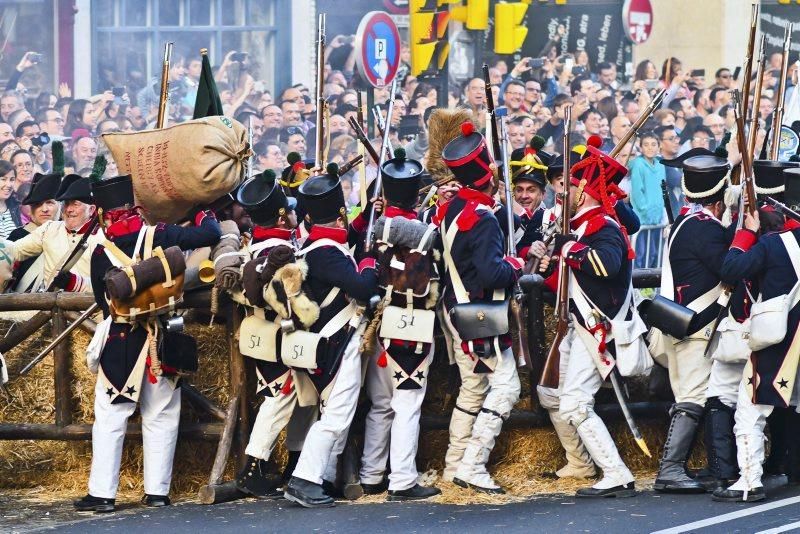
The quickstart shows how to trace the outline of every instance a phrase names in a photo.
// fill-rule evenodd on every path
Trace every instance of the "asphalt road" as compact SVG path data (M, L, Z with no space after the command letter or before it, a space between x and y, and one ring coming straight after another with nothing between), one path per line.
M630 499L579 500L571 496L547 496L512 504L463 506L422 503L339 504L331 509L307 510L284 501L264 501L246 500L212 506L186 503L155 510L131 506L109 515L56 514L51 522L44 518L11 526L7 522L0 531L10 527L12 532L27 532L56 530L60 533L117 532L128 534L143 533L151 534L158 531L207 533L224 532L278 532L285 534L300 532L349 532L390 533L441 532L446 533L491 532L562 533L578 532L671 534L682 532L719 533L757 533L800 532L800 486L771 488L768 483L768 500L752 504L715 503L706 495L685 495L671 496L645 491Z

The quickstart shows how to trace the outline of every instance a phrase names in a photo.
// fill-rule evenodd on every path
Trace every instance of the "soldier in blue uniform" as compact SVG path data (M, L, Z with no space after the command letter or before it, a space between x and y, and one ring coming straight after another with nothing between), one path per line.
M101 335L107 331L100 356L94 408L95 418L92 436L92 463L88 495L74 503L78 511L110 512L114 510L125 429L129 418L139 404L142 421L144 460L144 503L149 506L165 506L171 504L168 496L180 416L181 399L176 366L187 360L196 362L196 347L181 334L173 334L161 328L155 332L141 320L130 321L121 316L114 316L108 330L97 328ZM118 261L109 247L116 248L131 259L147 245L140 245L148 227L134 201L133 187L130 175L91 183L91 193L103 223L106 241L96 247L91 259L91 280L95 299L107 320L112 317L106 290L105 275ZM220 239L220 227L213 213L204 211L196 214L194 227L160 224L155 227L152 246L164 249L174 246L187 250L215 245ZM159 336L155 343L151 343L151 336Z
M711 372L712 362L705 354L712 326L721 308L717 301L722 293L721 272L722 263L730 242L730 235L720 221L725 208L723 201L727 185L728 161L711 155L700 155L683 160L683 192L689 204L688 209L682 210L672 227L661 271L669 275L662 278L662 295L696 312L686 340L674 340L674 349L667 354L670 381L675 400L671 413L672 419L654 489L665 492L705 492L702 482L688 477L686 463L705 411L707 389Z
M320 336L307 336L305 344L292 342L295 356L301 357L305 350L315 353L316 361L309 369L308 376L320 397L321 418L309 429L298 463L286 488L285 497L305 507L319 507L334 506L334 501L323 486L323 480L333 482L336 475L336 460L344 447L348 430L354 414L361 384L360 339L364 326L356 301L368 302L377 292L376 260L367 256L358 265L347 247L348 234L344 196L338 176L330 174L308 178L298 189L299 197L306 210L306 217L311 224L309 235L297 255L305 259L310 270L306 282L308 296L320 305L320 316L309 332ZM316 348L308 345L318 338ZM282 343L288 343L285 336Z
M496 187L485 140L470 123L463 123L461 135L447 144L442 153L442 158L463 186L452 200L438 209L435 220L439 222L446 268L445 287L443 291L444 327L452 337L452 345L462 382L450 424L450 443L447 451L444 478L464 487L471 487L483 492L496 493L503 492L486 470L486 465L497 436L520 394L520 384L516 369L516 360L511 349L512 342L507 327L490 324L486 330L488 337L476 338L465 317L458 316L459 305L477 303L496 308L508 300L508 292L524 266L520 258L505 255L503 233L494 212L495 201L492 197Z
M243 354L250 356L255 365L257 381L257 393L264 397L254 424L246 450L247 458L246 464L235 480L238 490L259 497L278 497L284 493L276 491L279 484L287 481L299 458L306 430L316 417L316 399L301 406L307 397L297 393L308 382L303 382L296 376L306 370L289 368L276 354L277 335L268 340L261 339L244 347ZM273 288L280 287L283 277L278 271L285 266L298 268L301 273L306 263L294 260L297 244L294 233L297 226L296 199L285 195L284 190L276 181L274 172L267 170L241 185L237 193L237 200L247 213L253 224L251 241L242 252L249 261L255 261L252 272L248 266L243 269L248 275L248 283L244 284L244 298L253 311L246 320L259 324L259 315L274 324L285 318L305 327L311 326L318 315L318 306L302 295L292 295L291 306L287 306L288 296ZM271 475L268 470L268 461L280 433L285 427L287 431L285 444L289 458L282 478ZM258 282L250 284L250 273L257 272L259 263L262 267ZM288 311L286 318L269 305ZM265 272L272 272L272 279L265 276ZM271 354L263 353L262 349L270 349ZM268 257L273 251L277 251L274 257ZM278 285L272 283L277 277Z
M578 490L577 497L629 497L635 494L633 475L623 462L607 429L593 409L594 396L618 362L641 362L646 350L642 336L646 329L633 306L632 279L633 252L623 227L616 221L613 196L622 194L617 185L628 170L599 149L600 138L590 140L582 159L571 167L569 200L576 208L570 224L573 235L557 237L555 251L564 257L569 269L569 307L572 321L559 349L561 357L561 373L559 401L559 417L573 426L590 457L603 472L603 478L591 487ZM547 279L547 285L555 290L559 273L555 273Z
M798 406L797 363L800 354L798 336L800 313L795 285L800 277L800 229L764 233L759 239L758 233L762 228L759 212L745 214L744 228L738 231L725 258L722 270L723 281L731 283L744 278L754 280L758 285L760 302L751 309L751 327L749 345L753 351L745 365L744 374L739 386L734 428L740 477L731 487L717 489L713 494L714 501L751 502L763 500L766 496L762 481L764 453L764 430L768 417L775 409Z
M377 333L377 349L368 357L365 384L371 406L366 418L364 446L360 475L364 493L373 494L385 491L384 477L388 459L391 469L388 479L389 501L426 499L439 494L439 489L419 485L415 460L418 446L420 410L428 384L429 368L433 358L435 314L433 309L438 300L438 286L437 254L432 248L436 235L435 228L418 220L415 210L423 167L419 162L405 158L405 151L401 148L382 167L383 193L387 206L384 214L375 223L375 243L378 253L378 277L383 299L380 318L376 316L372 324L380 320L379 330L365 333L366 343Z

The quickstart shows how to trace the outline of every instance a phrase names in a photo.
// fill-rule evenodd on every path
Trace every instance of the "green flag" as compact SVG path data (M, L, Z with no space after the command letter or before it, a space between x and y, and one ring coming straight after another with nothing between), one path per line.
M219 116L223 115L223 109L219 94L212 72L207 53L202 55L202 65L193 115L193 119L201 118L211 116Z

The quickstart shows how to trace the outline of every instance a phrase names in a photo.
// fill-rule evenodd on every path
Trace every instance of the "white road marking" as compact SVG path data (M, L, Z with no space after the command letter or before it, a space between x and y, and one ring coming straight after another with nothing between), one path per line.
M800 521L792 523L759 532L755 534L778 534L782 533L787 532L794 529L800 528Z
M755 506L729 513L711 517L693 522L653 532L650 534L677 534L718 524L740 518L761 513L767 511L793 504L800 503L800 496L788 498L761 505Z

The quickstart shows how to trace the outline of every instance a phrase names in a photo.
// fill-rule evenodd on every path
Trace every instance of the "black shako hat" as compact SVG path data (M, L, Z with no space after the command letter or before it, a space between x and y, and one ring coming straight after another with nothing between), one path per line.
M690 202L701 204L709 204L723 199L727 183L726 176L729 170L729 166L727 160L711 155L702 155L689 158L683 161L683 168L682 189L684 194Z
M93 199L93 203L101 210L108 211L123 207L127 205L132 207L135 203L132 179L130 175L123 175L110 178L105 180L91 181L91 191Z
M239 187L236 196L237 201L250 216L253 223L260 226L269 226L274 225L278 218L294 210L298 201L294 198L288 198L277 182L275 173L270 170L266 170L246 181Z
M26 196L20 203L24 205L31 205L40 203L48 200L55 199L58 195L61 183L61 175L57 173L53 174L43 174L37 173L34 177L31 183L31 188Z
M485 138L475 130L475 126L470 122L466 122L461 125L461 134L449 142L442 151L442 159L451 171L458 182L465 186L475 189L483 189L492 179L493 173L490 167L491 160Z
M313 224L324 224L332 222L341 217L346 218L346 210L343 190L337 173L329 172L323 175L315 176L307 179L299 186L298 191L301 204Z
M56 200L61 201L77 200L89 204L93 203L91 191L91 182L89 178L85 178L75 174L71 174L64 177L57 193Z
M785 190L783 194L783 202L790 207L796 210L800 209L800 167L792 167L790 168L784 169Z
M797 168L800 164L793 162L788 162L769 160L753 160L754 184L757 195L771 196L777 200L780 200L785 190L785 177L784 172L786 169Z
M683 164L687 159L699 156L716 156L715 152L709 150L701 147L695 147L672 159L661 159L661 162L664 166L676 168L683 168Z
M381 168L383 183L383 193L387 200L403 208L413 209L417 202L421 185L421 180L424 169L421 163L415 160L406 158L405 149L399 148L394 153L395 157L385 162Z

